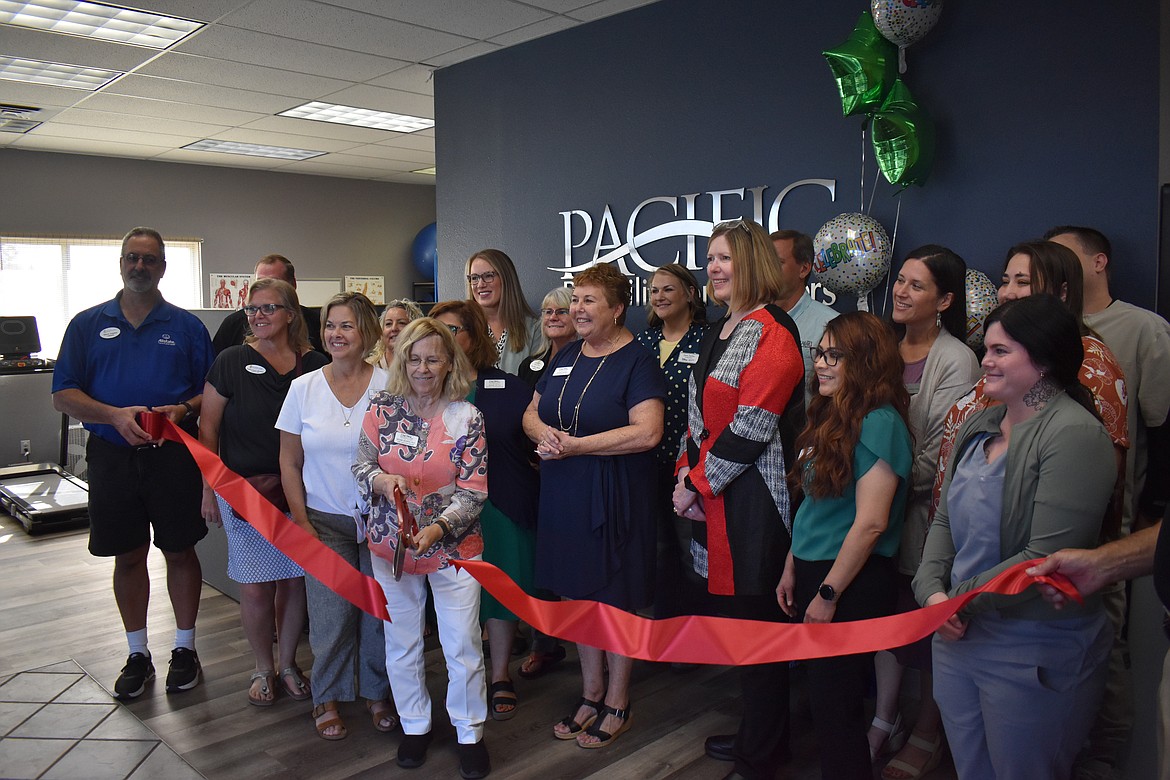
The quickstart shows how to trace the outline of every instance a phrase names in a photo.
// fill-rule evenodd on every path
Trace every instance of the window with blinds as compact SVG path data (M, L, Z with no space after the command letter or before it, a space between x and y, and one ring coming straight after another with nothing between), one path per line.
M0 236L0 316L36 316L42 346L41 357L56 358L68 322L76 313L113 298L122 287L119 263L121 238L41 237ZM201 241L166 239L166 271L160 283L160 290L167 301L186 309L202 308Z

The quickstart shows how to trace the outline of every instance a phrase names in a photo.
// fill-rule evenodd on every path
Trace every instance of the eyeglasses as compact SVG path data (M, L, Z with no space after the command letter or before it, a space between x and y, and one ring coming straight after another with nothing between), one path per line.
M246 305L242 308L246 316L254 316L261 312L267 315L272 316L277 310L288 309L284 305L272 303L257 305Z
M567 308L558 308L554 309L550 308L540 309L541 315L545 317L551 317L555 315L561 317L567 316L571 311Z
M136 253L127 253L121 258L130 266L136 265L140 260L145 266L152 267L158 265L162 259L154 255L143 255Z
M729 231L737 228L741 228L750 235L751 231L746 222L742 217L735 220L720 222L714 226L713 231L727 230Z
M485 284L490 284L495 281L498 276L498 272L490 271L479 274L470 274L466 276L467 281L472 285L478 284L481 282Z
M832 367L836 366L842 358L847 355L844 351L833 348L827 350L823 350L818 346L808 348L810 356L815 360L823 360L827 366Z
M425 364L426 367L433 370L447 362L446 358L433 357L429 357L424 360L417 357L411 357L406 361L410 367L416 369Z
M453 336L457 336L461 331L468 330L462 326L451 324L447 324L448 329L449 329Z

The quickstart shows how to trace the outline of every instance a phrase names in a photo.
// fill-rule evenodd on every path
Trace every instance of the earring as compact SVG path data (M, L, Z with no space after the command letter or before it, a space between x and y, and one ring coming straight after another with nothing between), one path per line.
M935 324L936 328L941 328L941 312L936 312L936 320Z
M618 324L618 319L615 315L614 320L614 325L617 326Z

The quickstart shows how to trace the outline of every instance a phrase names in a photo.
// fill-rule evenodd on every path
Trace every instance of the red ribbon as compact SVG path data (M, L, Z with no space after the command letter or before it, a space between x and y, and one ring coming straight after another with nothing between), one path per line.
M354 605L378 619L389 621L386 597L377 581L355 569L335 552L298 525L290 521L242 477L227 468L215 454L168 419L161 437L180 443L188 449L207 483L242 517L246 519L265 539L331 590Z
M528 596L509 577L492 564L480 561L454 561L454 566L465 569L506 608L543 633L630 657L663 662L739 665L770 663L871 652L910 644L932 633L979 593L1019 594L1036 582L1049 584L1080 603L1082 599L1067 577L1031 577L1024 570L1040 561L1025 561L1005 571L980 588L932 606L897 615L861 621L823 624L787 624L702 616L686 616L660 620L647 619L595 601L545 601Z

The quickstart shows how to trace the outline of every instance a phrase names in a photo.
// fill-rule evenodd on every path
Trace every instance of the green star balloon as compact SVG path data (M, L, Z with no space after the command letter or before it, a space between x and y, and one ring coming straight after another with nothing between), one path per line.
M880 169L889 183L897 185L923 184L932 167L935 145L933 123L924 109L917 103L904 83L899 78L894 84L882 105L873 115L872 132L872 141Z
M841 98L843 114L847 116L870 112L881 106L883 98L894 83L897 65L897 47L881 35L876 28L871 13L864 11L849 38L838 46L823 52L836 80Z

